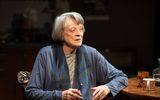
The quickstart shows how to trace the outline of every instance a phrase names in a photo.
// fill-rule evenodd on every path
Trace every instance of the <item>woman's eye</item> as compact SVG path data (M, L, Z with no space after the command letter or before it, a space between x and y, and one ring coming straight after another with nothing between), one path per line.
M70 32L75 32L75 29L71 29Z
M73 32L77 31L76 30L76 28L72 28L68 31Z
M84 28L80 28L80 31L84 31Z

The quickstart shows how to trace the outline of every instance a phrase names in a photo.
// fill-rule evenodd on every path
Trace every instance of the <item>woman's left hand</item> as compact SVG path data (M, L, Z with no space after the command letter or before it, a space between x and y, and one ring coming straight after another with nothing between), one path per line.
M110 90L107 85L99 85L101 86L94 87L92 88L93 92L93 95L92 100L101 100L107 96L110 92Z

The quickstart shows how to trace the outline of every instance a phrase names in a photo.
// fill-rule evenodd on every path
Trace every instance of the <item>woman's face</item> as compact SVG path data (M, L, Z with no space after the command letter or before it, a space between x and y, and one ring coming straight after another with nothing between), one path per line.
M83 40L84 30L84 25L82 24L77 23L74 19L68 18L65 20L64 26L64 30L62 34L63 34L64 44L62 44L68 47L75 48L76 48L80 46L81 46Z

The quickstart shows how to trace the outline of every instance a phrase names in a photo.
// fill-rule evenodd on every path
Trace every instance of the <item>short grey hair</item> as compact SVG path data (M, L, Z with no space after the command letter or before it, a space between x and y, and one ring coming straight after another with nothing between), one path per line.
M64 31L64 27L65 19L67 18L71 18L75 20L80 24L83 24L84 26L84 20L81 14L76 12L67 12L65 13L64 13L56 17L54 23L53 27L52 36L53 41L58 43L61 42L59 43L63 42L63 38L62 33Z

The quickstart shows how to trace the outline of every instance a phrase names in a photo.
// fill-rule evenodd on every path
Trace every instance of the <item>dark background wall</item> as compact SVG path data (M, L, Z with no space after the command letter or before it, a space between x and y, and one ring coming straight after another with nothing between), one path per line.
M155 1L153 0L119 0L110 0L109 5L108 3L109 9L109 20L105 21L87 21L86 24L87 28L86 37L85 39L87 43L93 46L103 48L133 48L136 50L137 58L137 63L139 66L152 67L154 63L155 47Z
M159 57L160 57L160 44L159 46L160 40L160 18L159 20L160 16L160 9L159 4L160 6L160 1L158 0L156 0L156 10L155 19L156 17L155 22L156 23L155 26L156 33L155 40L156 50L155 48L156 55L154 56Z

